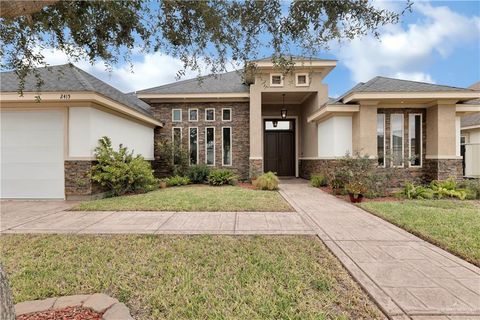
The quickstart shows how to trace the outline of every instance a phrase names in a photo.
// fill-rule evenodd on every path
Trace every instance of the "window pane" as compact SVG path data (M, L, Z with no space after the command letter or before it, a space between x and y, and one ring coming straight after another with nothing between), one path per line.
M196 128L190 128L189 131L189 140L190 160L190 164L195 166L198 162L198 129Z
M192 121L197 121L198 119L198 110L196 109L193 109L189 110L189 120Z
M172 109L173 117L172 115L173 121L181 121L181 110L179 109L174 109L173 111Z
M409 115L409 129L410 151L410 158L411 156L410 162L411 166L421 166L421 147L422 143L421 128L421 115L415 115L411 114L413 115Z
M266 130L290 130L291 128L291 121L267 121L266 120L265 125Z
M206 164L209 165L214 165L215 163L214 155L215 151L215 139L214 128L206 128L206 136L205 140L206 146Z
M181 128L173 128L172 140L173 148L173 160L174 164L179 164L181 160L180 158L181 156Z
M271 83L274 84L279 84L277 85L281 84L281 76L279 75L273 75L271 79Z
M231 128L223 128L223 155L223 165L231 165L231 143Z
M206 109L206 120L209 121L213 121L214 119L214 109Z
M299 75L298 74L297 79L298 84L306 84L306 75Z
M392 161L394 166L402 166L403 164L403 114L391 114L391 129Z
M385 123L384 118L385 120L385 115L383 114L377 114L377 149L378 165L380 166L384 166L385 164Z
M231 109L223 109L222 112L222 120L225 121L231 121Z

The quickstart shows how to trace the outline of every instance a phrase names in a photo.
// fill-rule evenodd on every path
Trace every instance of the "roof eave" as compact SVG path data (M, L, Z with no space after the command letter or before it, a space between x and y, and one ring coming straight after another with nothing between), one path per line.
M434 100L445 99L449 99L459 101L464 101L469 100L476 99L480 98L480 93L473 91L433 91L431 92L354 92L347 95L342 99L342 103L357 102L364 100L392 100L427 99Z
M241 102L249 100L249 92L240 92L236 93L161 93L163 94L155 93L137 93L137 97L145 101L152 102L182 102L189 101L193 102L210 101L230 101L234 102L239 101Z

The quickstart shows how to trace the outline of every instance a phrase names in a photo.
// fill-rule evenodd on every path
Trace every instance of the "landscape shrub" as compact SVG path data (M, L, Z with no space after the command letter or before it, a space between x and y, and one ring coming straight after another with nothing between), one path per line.
M466 179L458 183L458 188L462 189L466 191L466 199L471 200L480 199L480 179Z
M167 186L181 186L190 184L190 178L177 175L165 179L167 184Z
M263 190L277 190L278 188L279 180L276 174L270 171L261 175L255 180L254 180L253 184L256 189Z
M202 164L204 165L193 165L188 168L186 175L191 181L193 183L198 184L202 183L207 182L209 174L210 174L210 168L206 165Z
M233 173L232 171L225 169L218 169L210 172L208 176L208 180L209 184L213 186L230 185L234 185L236 184L238 180L238 176Z
M93 181L98 183L107 189L110 196L116 196L134 192L144 192L154 190L157 186L157 179L153 176L153 172L150 162L147 161L140 155L133 156L133 151L129 152L127 147L120 144L117 152L113 149L110 138L106 137L102 137L99 141L99 145L94 150L95 157L97 162L92 168L91 176Z
M328 186L328 181L325 175L323 174L313 174L310 179L310 182L311 186L316 187L323 187Z
M163 170L165 175L181 176L185 176L188 170L189 166L189 159L188 152L181 146L175 146L169 141L165 139L161 139L161 140L155 143L155 153L158 154L158 160L160 166Z
M449 179L441 181L437 180L431 182L428 186L416 185L411 182L406 182L402 191L398 194L408 199L434 199L453 198L457 198L463 200L467 198L468 192L464 189L458 188L457 183L454 179Z

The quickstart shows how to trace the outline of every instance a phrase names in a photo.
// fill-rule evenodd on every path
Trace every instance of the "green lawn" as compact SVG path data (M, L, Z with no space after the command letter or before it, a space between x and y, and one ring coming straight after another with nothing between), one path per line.
M131 235L109 236L3 235L0 239L2 252L0 260L4 264L12 285L15 302L72 294L103 292L115 297L127 304L136 319L386 319L379 310L342 267L337 260L315 236L137 236Z
M253 190L235 186L231 186L213 187L209 186L191 185L193 186L176 187L156 190L145 194L116 197L85 202L76 206L71 210L90 211L260 211L264 212L271 211L294 211L278 192L272 191L267 191Z
M412 233L449 251L477 265L480 265L480 205L478 201L434 200L418 200L414 201L390 202L367 202L360 205L363 208Z

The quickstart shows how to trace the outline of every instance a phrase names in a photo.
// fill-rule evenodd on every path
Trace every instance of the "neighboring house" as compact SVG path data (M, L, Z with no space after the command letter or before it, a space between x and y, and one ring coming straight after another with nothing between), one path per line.
M462 176L462 161L460 155L460 114L480 111L480 105L467 102L480 98L480 91L380 77L359 84L337 99L330 99L324 79L335 67L337 62L333 60L295 58L296 66L294 73L280 74L269 59L254 61L256 68L246 73L234 72L183 81L139 91L134 95L123 94L83 71L67 65L49 68L62 70L62 76L53 76L47 71L41 71L46 76L39 103L35 103L35 79L28 79L24 97L18 97L16 78L10 73L2 73L1 99L2 109L2 171L7 170L8 174L2 174L2 198L62 198L62 186L67 197L93 194L98 190L85 178L92 162L92 152L98 138L104 135L111 136L114 143L122 143L149 159L160 158L154 151L154 143L164 139L183 146L188 152L190 163L235 170L244 180L267 171L275 171L281 176L309 177L312 173L335 165L336 158L355 153L367 154L378 161L380 167L393 165L399 167L404 177L418 177L428 180ZM55 179L55 192L47 195L40 189L49 183L41 179ZM43 163L55 163L51 174L36 176ZM43 151L43 144L49 145L54 152Z
M464 158L464 176L471 178L480 178L480 112L464 115L461 119L461 135L462 155ZM480 91L480 82L478 82L468 88ZM467 103L480 105L480 100L472 100Z

